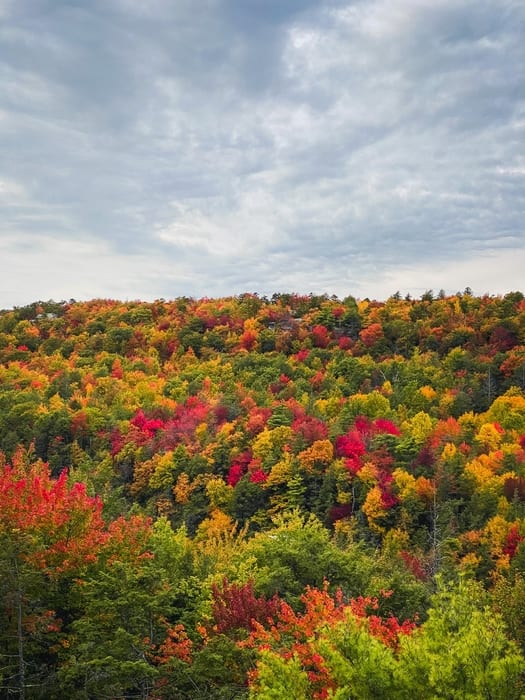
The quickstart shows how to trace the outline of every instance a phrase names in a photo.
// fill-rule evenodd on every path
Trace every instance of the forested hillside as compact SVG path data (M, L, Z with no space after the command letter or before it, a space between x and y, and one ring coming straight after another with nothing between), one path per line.
M248 294L232 298L143 302L40 302L0 313L0 564L1 568L0 685L3 697L36 698L348 699L525 698L525 297L517 291L502 297L476 297L468 289L454 296L425 294L418 301L396 295L384 302L276 293L271 299Z

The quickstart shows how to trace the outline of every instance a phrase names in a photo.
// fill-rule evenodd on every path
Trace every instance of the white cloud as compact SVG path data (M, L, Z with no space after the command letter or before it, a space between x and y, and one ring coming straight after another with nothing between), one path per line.
M286 289L383 296L400 289L463 288L485 279L489 291L501 289L500 270L505 263L512 272L523 248L523 176L524 74L519 28L524 9L511 0L483 1L380 0L237 4L231 0L205 3L199 13L191 2L114 0L77 6L59 3L38 16L21 0L0 30L0 70L6 88L0 96L0 238L3 244L0 272L12 281L8 298L0 293L0 306L18 302L16 294L42 297L51 284L59 297L205 295ZM24 289L11 274L16 266L32 266ZM497 260L495 273L489 276L490 260Z
M20 183L13 180L4 179L0 179L0 201L3 206L13 206L26 201L27 197L25 187Z

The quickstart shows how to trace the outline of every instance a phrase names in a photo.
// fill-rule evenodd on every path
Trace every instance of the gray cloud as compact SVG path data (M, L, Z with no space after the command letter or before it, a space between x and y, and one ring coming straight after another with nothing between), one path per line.
M513 0L363 0L351 3L326 0L179 0L98 0L89 3L61 0L21 0L0 4L0 146L1 268L0 307L46 297L116 296L126 298L218 294L289 289L384 297L399 288L414 293L432 286L457 290L480 278L486 286L477 291L499 292L522 285L519 269L508 261L524 260L524 193L525 61L522 46L525 10ZM18 272L30 263L32 272L23 279ZM494 261L492 276L478 273ZM54 269L52 285L45 270Z

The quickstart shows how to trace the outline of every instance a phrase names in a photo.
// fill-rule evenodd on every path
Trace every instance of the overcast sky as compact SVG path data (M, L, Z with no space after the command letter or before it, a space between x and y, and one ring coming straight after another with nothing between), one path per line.
M525 3L519 0L67 0L0 0L0 309L46 299L95 298L145 299L298 291L383 299L398 291L419 296L427 289L497 294L525 288Z

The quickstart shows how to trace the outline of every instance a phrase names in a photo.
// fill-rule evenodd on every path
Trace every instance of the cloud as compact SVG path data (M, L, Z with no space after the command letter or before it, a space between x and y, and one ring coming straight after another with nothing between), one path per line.
M2 244L7 256L0 262L4 279L10 279L17 255L15 241L31 242L31 294L48 287L45 271L52 268L55 287L64 297L205 295L289 289L378 296L433 287L463 288L479 278L493 292L522 284L515 264L525 247L523 226L525 165L522 154L525 121L524 60L519 29L525 10L512 0L444 0L278 1L100 0L83 5L65 0L0 3L0 76L4 88L0 100L0 195ZM0 307L15 303L28 293L13 275L8 296L0 294ZM444 282L425 283L434 270ZM504 263L509 272L500 279L496 273ZM19 268L29 264L29 258L18 258ZM97 265L97 250L107 263Z

